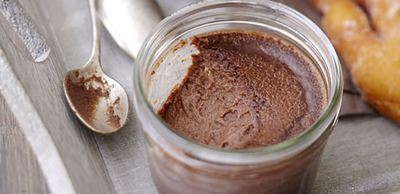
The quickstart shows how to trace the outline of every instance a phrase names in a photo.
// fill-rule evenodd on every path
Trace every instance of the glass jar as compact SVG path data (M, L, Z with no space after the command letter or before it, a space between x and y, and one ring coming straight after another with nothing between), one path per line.
M147 38L142 46L135 63L134 72L134 101L137 114L142 124L142 128L145 135L147 154L153 179L157 188L160 193L231 193L307 193L311 189L326 141L330 134L337 120L340 109L342 94L342 78L339 60L332 45L322 31L307 18L296 11L286 6L275 2L263 0L241 1L224 1L210 0L188 6L176 12L159 23ZM322 76L326 88L328 103L325 110L315 123L298 136L275 145L261 148L238 150L234 150L211 147L191 140L179 134L161 119L156 113L162 102L153 99L164 99L181 80L185 73L190 61L186 64L175 65L175 69L171 70L172 66L164 65L166 61L179 61L176 52L171 58L165 57L175 47L193 36L223 30L249 30L262 32L278 38L294 46L310 59Z

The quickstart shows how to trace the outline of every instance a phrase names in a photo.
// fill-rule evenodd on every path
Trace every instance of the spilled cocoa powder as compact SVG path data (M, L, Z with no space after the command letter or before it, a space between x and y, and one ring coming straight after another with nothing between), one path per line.
M107 123L109 123L109 125L115 128L120 128L121 126L120 121L120 117L118 115L114 115L115 113L114 109L119 107L120 99L118 98L113 104L113 106L108 106L107 113L108 116Z
M85 80L82 76L79 81L75 83L69 77L67 80L67 91L70 99L74 106L76 110L85 121L89 123L92 123L97 110L97 106L99 98L103 97L108 98L109 96L109 91L103 91L100 87L95 89L91 84L88 88L85 84L91 81L95 81L101 83L102 82L100 77L93 76Z

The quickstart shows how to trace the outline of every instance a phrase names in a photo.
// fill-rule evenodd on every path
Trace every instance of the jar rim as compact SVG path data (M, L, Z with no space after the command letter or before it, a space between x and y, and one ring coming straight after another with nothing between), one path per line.
M339 114L342 97L343 84L340 63L337 55L332 45L321 29L306 17L297 11L283 4L267 0L238 1L232 0L206 0L183 8L167 17L157 25L147 37L142 46L135 61L134 72L134 102L136 111L141 121L148 120L152 122L142 123L144 132L147 133L146 130L153 129L158 133L163 134L163 138L168 142L186 151L195 157L205 160L216 162L235 163L239 164L253 162L272 160L294 152L299 150L298 146L302 143L303 148L309 146L314 142L321 137L325 138L330 134L332 127L335 123ZM140 72L142 68L140 64L146 64L146 52L150 47L151 44L155 41L154 36L172 21L185 14L198 10L218 6L225 6L239 4L256 5L266 8L273 9L278 13L282 13L290 15L297 19L314 33L318 35L323 45L328 51L328 57L333 66L333 73L334 75L333 84L327 92L329 94L328 98L328 102L324 111L316 121L307 129L297 136L277 144L265 147L239 150L219 148L200 143L190 139L180 134L166 123L156 112L151 106L151 103L147 100L145 89L142 84ZM226 157L222 161L214 157L218 155ZM242 160L243 156L252 155L251 159Z

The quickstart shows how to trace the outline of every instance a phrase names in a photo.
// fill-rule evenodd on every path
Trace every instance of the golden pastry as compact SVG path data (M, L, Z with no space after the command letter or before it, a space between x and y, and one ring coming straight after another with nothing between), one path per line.
M338 52L344 60L350 71L353 82L357 85L364 99L369 102L372 106L383 114L391 118L400 123L400 0L310 0L313 5L324 14L323 21L323 27L327 35ZM363 6L369 14L371 20L370 22L365 11L359 6Z

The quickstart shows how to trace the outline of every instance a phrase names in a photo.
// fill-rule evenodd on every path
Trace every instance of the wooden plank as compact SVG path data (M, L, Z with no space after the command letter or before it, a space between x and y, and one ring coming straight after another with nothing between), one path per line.
M42 173L35 156L32 151L13 114L9 108L1 94L0 95L0 193L30 193L45 194L49 193Z
M3 28L0 28L0 43L2 48L0 66L0 88L15 115L31 146L33 151L36 155L51 192L56 193L114 193L113 187L92 133L79 122L68 106L62 90L62 79L67 70L71 68L64 59L68 58L68 53L63 52L58 41L51 23L57 18L48 16L48 10L44 10L44 2L34 0L20 1L22 6L31 17L48 42L52 50L47 60L42 63L33 63L22 56L8 38ZM87 1L75 1L75 7L70 6L71 9L79 8L79 2L86 7L80 10L83 14L87 8ZM53 1L52 3L58 3L58 13L65 14L63 1ZM69 59L79 56L83 52L78 52ZM74 42L74 36L70 36L70 42ZM86 20L90 22L88 11ZM76 60L73 64L80 65ZM50 8L57 9L57 5ZM92 44L83 44L88 47ZM91 37L86 39L91 42ZM3 53L7 54L7 60ZM86 34L90 37L91 33Z

